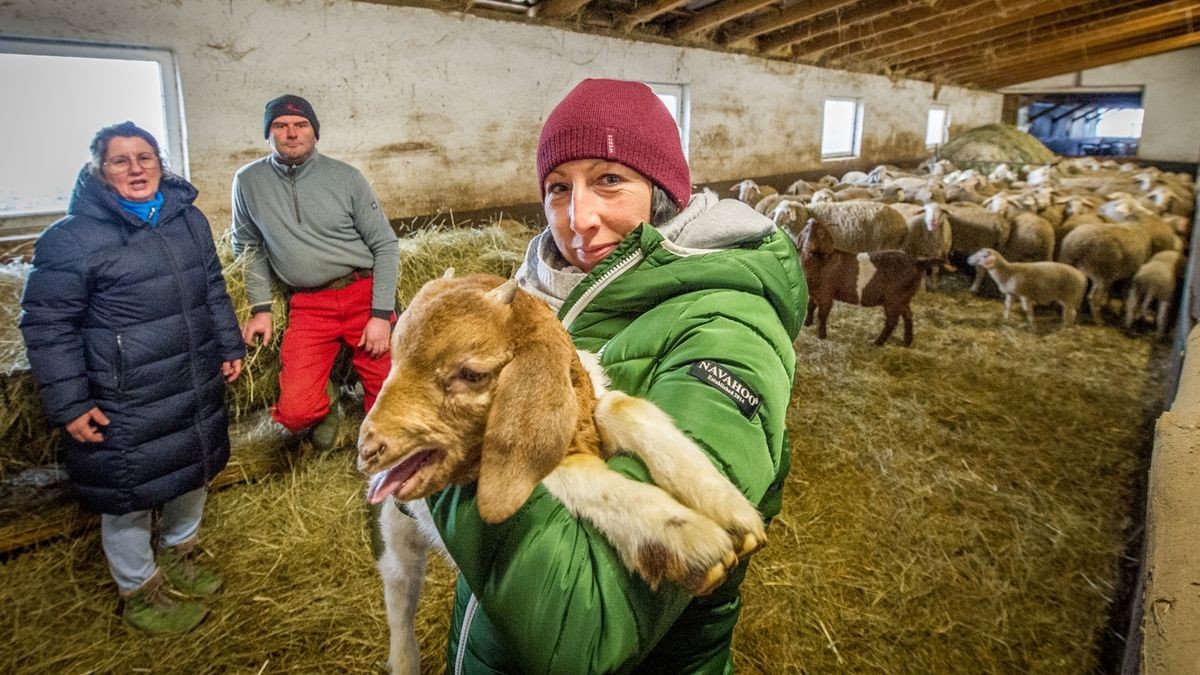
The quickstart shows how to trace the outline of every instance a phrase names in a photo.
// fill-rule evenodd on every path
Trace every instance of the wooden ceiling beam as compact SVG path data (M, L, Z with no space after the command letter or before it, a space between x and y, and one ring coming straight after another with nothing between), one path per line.
M885 49L896 40L920 35L927 43L931 29L936 34L945 30L948 23L960 16L994 15L1003 0L973 0L969 2L941 3L935 8L928 4L924 7L915 7L900 15L885 18L870 25L860 27L853 36L840 35L838 40L828 40L805 46L808 53L821 52L822 62L832 61L835 56L847 53L846 48L853 45L870 45L871 49ZM1018 0L1018 4L1032 3L1037 0Z
M787 9L750 21L744 25L734 26L723 32L719 39L719 43L726 44L754 37L807 20L816 16L856 4L854 0L818 0L814 2L800 2Z
M898 39L883 41L872 35L857 42L839 47L825 55L830 62L839 62L852 57L857 60L870 61L927 49L937 44L936 38L931 43L931 36L947 30L943 17L935 17L908 26ZM1012 23L1035 19L1057 11L1069 10L1081 4L1098 0L1032 0L1028 2L1007 6L1003 15L998 17L989 12L979 12L977 18L953 24L954 37L942 40L968 40L981 31L987 31L998 26L997 20ZM1111 0L1101 0L1111 8ZM973 14L978 7L970 7Z
M977 76L991 71L1064 57L1068 58L1080 53L1085 55L1102 45L1144 36L1174 27L1194 25L1194 13L1200 9L1200 2L1189 2L1189 6L1152 16L1147 16L1134 20L1118 19L1076 34L1013 50L998 58L981 55L969 61L950 62L947 68L933 71L952 81Z
M977 76L977 79L963 81L985 89L992 90L1020 83L1145 57L1193 46L1200 45L1200 32L1191 32L1180 35L1146 42L1121 49L1116 49L1097 54L1089 54L1071 59L1063 59L1046 63L1037 67L1020 66L1003 71Z
M1056 124L1062 119L1076 112L1081 109L1090 105L1087 103L1081 103L1060 114L1050 118L1052 126Z
M734 1L721 2L697 12L692 16L675 24L666 31L666 36L675 39L684 38L745 15L772 4L777 0L732 0Z
M1050 113L1058 109L1062 104L1056 104L1050 106L1045 109L1034 114L1028 117L1027 122L1031 123L1037 119Z
M1073 40L1080 30L1095 30L1103 26L1110 25L1117 29L1130 22L1152 18L1158 13L1173 11L1194 12L1200 5L1195 2L1170 2L1166 5L1123 13L1112 16L1112 11L1104 13L1102 18L1092 18L1082 17L1067 25L1050 24L1033 29L1015 31L1007 40L996 39L947 49L942 52L921 59L896 61L894 67L909 71L923 71L932 66L973 59L990 50L997 53L1010 52L1016 49L1040 48L1038 44L1044 44L1048 36L1052 41L1060 34L1063 40Z
M629 12L618 14L614 17L615 23L619 30L627 32L638 25L650 21L663 14L678 8L686 4L688 0L655 0L646 4L640 5L635 9Z
M888 22L902 23L901 13L904 18L914 13L927 14L937 12L924 5L913 6L911 1L891 1L887 2L871 1L837 16L819 20L810 24L801 24L758 38L758 51L766 52L804 42L814 41L824 36L824 41L840 41L839 32L881 17L887 17L892 13L896 17L889 17ZM793 51L793 56L811 52L810 44L805 44Z
M547 0L534 6L539 8L536 15L539 19L564 20L572 17L580 11L588 4L590 0Z

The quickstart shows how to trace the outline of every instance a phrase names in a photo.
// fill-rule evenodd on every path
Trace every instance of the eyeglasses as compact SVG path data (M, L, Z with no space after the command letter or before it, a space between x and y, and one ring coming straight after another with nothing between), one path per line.
M115 174L120 174L128 172L131 168L133 163L129 157L125 156L119 156L104 162L103 164L109 167L110 171ZM141 153L136 156L136 162L142 169L147 170L158 168L159 162L157 155L150 153Z

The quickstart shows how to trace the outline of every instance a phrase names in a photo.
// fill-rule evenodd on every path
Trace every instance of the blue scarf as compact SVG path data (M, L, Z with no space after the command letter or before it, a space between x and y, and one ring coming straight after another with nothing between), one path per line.
M152 199L142 202L132 202L124 199L118 196L117 200L123 209L147 223L152 227L157 226L159 216L164 199L161 191L157 191Z

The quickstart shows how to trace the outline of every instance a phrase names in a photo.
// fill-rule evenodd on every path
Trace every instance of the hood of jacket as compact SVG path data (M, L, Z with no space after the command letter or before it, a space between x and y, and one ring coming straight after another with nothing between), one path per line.
M660 227L640 225L587 275L567 263L558 252L549 229L535 237L516 276L521 287L551 304L569 329L583 311L607 311L638 314L647 311L666 298L690 292L709 290L737 290L768 299L788 333L794 338L799 330L806 288L793 245L770 220L742 202L719 198L707 192L695 195L680 215ZM636 283L613 283L636 267Z
M102 221L121 222L133 227L142 227L146 224L120 206L114 190L90 172L89 166L85 164L80 170L67 209L68 215L82 216ZM192 204L198 195L196 188L180 176L164 171L160 181L159 189L164 199L162 209L159 216L159 222L165 222L176 216Z

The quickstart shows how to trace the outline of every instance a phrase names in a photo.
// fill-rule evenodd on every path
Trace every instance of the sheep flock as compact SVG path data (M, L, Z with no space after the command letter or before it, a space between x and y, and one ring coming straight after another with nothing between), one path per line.
M815 181L798 180L781 191L745 179L733 187L738 197L766 215L795 240L810 217L828 224L838 247L855 253L896 248L915 256L942 258L945 271L963 270L973 276L972 290L980 294L993 287L984 268L971 264L971 255L988 248L1010 264L1056 262L1076 268L1087 278L1086 303L1063 312L1086 311L1093 323L1123 323L1127 328L1142 320L1160 328L1176 302L1186 263L1152 266L1164 251L1183 258L1190 233L1195 201L1193 177L1127 162L1083 157L1063 159L1043 165L997 165L989 172L957 167L949 161L930 158L913 171L881 164L869 172L851 171L838 178L829 174ZM1051 283L1035 278L1046 271L1061 276L1054 266L1023 265L1016 267L1023 288ZM1153 269L1156 290L1153 294L1131 290L1136 279L1145 279ZM1040 303L1044 301L999 290L1006 300ZM1128 297L1137 296L1138 307L1121 307ZM936 271L927 281L929 291L938 288ZM1162 279L1164 270L1174 278Z

